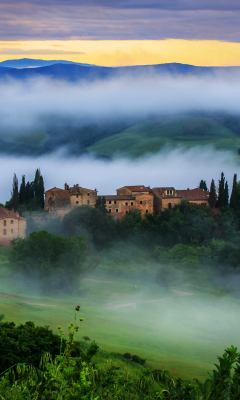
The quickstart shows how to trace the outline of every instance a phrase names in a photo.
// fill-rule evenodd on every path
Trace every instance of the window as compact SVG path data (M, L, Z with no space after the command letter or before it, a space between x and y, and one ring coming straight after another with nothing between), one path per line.
M5 223L8 221L4 220L4 226L8 225Z
M140 201L140 204L142 204L142 201Z
M90 196L90 193L87 193L87 196Z
M90 201L88 199L87 202L88 206L90 203Z
M172 204L170 203L168 203L168 209L171 209L172 208Z
M131 206L133 206L133 202L131 202Z
M76 197L77 199L79 195L77 193Z
M146 210L146 215L148 212L148 210Z
M6 229L3 230L3 235L7 235Z
M110 199L109 204L111 204L111 200Z
M172 195L173 193L173 191L171 190L167 190L167 195Z
M15 221L11 220L11 224L15 223L13 222Z
M79 201L76 201L76 204L79 204Z
M126 202L125 205L128 206L128 202Z
M116 214L118 211L118 209L116 209Z
M13 229L11 229L11 233L13 233Z
M126 211L126 214L128 214L128 211Z
M114 204L116 204L116 200L115 199Z
M111 213L111 208L109 208L109 213Z

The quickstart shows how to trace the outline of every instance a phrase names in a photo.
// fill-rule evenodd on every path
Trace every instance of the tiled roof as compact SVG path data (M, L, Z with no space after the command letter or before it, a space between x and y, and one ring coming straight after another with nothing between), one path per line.
M209 192L199 188L194 188L196 189L178 190L177 191L183 200L190 201L199 200L203 200L207 201L209 197Z
M148 187L143 186L145 185L139 185L135 186L123 186L125 187L133 192L147 192L145 191L149 192L150 190L150 188Z
M14 212L13 210L9 210L3 207L0 207L0 219L9 218L15 218L25 220L25 218L21 217L20 217L18 212Z
M135 197L128 195L109 195L105 196L97 196L100 197L105 197L105 200L109 201L114 200L135 200Z

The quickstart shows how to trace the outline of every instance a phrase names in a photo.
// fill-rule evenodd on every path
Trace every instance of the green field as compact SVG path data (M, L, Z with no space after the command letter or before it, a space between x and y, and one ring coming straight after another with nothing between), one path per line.
M186 117L182 117L165 119L155 119L148 121L139 123L115 135L109 136L94 143L86 149L91 153L100 156L106 156L110 157L117 156L122 156L139 157L147 153L155 153L165 146L172 148L183 146L188 148L194 146L203 146L210 145L219 150L229 150L237 154L240 147L240 136L235 133L219 122L210 118L184 116Z
M82 308L82 316L84 320L79 338L86 335L97 342L101 349L113 352L136 354L147 359L147 365L152 368L168 369L175 376L180 376L185 379L191 379L195 377L206 378L207 371L211 371L217 356L222 354L224 349L232 344L240 348L239 327L240 313L239 300L232 299L221 295L208 295L195 291L191 296L173 291L184 289L176 288L166 291L153 283L148 285L127 280L115 278L101 281L98 277L91 276L83 281L79 296L67 296L63 293L49 297L37 295L32 295L25 289L20 289L19 283L9 285L9 279L2 276L0 282L0 313L5 315L5 320L21 323L31 320L40 325L49 325L55 332L60 324L67 332L67 326L73 319L75 305L80 304ZM192 293L191 288L187 290Z

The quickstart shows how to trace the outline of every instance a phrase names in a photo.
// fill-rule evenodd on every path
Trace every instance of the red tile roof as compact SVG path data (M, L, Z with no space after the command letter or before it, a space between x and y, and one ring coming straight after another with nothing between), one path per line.
M25 219L24 220L26 219L22 217L20 217L18 212L14 212L13 210L9 210L4 207L1 207L0 205L0 219L9 218Z
M194 188L196 189L178 190L177 189L178 194L183 198L181 199L187 201L202 200L207 201L209 197L209 192L199 188Z
M138 185L136 186L123 186L125 187L133 192L148 192L150 191L150 187L146 187L143 185Z

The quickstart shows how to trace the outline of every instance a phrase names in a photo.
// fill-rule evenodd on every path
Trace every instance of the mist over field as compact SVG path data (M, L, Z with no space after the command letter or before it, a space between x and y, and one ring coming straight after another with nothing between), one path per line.
M215 75L202 77L190 76L173 77L169 76L145 75L135 77L123 76L106 80L98 80L91 83L83 81L74 84L61 81L40 78L21 82L10 80L6 83L1 83L0 116L0 137L4 138L6 133L11 136L25 129L33 129L35 125L44 126L46 117L53 115L71 117L78 125L88 122L99 121L107 119L114 120L125 118L145 118L156 115L168 115L192 111L225 112L239 115L240 81L230 74L227 78Z
M197 147L190 149L178 148L174 150L166 148L155 155L148 155L142 158L135 160L125 159L121 158L107 161L88 156L74 157L70 157L65 153L64 149L54 154L42 156L37 158L2 155L0 159L0 167L4 172L1 177L1 191L0 202L4 202L10 198L11 185L13 173L16 173L20 181L22 175L26 174L26 180L31 180L34 172L39 166L44 179L45 190L55 187L63 188L66 181L70 186L77 183L81 186L91 189L97 189L99 195L115 194L117 188L127 185L143 185L152 187L165 186L172 186L178 189L194 188L198 186L201 179L205 179L209 188L212 178L217 182L223 170L231 190L233 174L239 172L239 159L237 155L233 156L232 152L216 151L210 147Z

